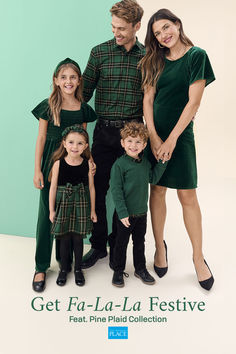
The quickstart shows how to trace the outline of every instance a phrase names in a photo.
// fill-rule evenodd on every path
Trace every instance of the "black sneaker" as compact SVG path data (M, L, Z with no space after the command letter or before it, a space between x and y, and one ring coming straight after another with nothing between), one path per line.
M152 285L155 283L155 280L150 274L147 270L146 267L145 269L137 271L137 269L134 273L134 275L142 280L145 284Z
M124 287L125 283L124 285L124 276L127 277L129 277L128 273L126 273L122 271L114 271L114 272L112 280L112 284L115 286L120 287Z
M84 256L83 257L82 261L81 266L82 269L86 269L92 267L98 260L107 256L107 251L102 251L95 249L91 248L89 252Z

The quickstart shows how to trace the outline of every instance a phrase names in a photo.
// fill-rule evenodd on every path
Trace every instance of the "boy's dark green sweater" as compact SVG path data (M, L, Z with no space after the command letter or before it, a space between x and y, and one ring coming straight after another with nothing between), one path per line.
M153 170L149 161L143 156L141 160L137 160L127 155L124 155L117 159L113 166L112 165L110 183L112 196L119 219L131 216L141 215L147 213L148 191L148 187L149 183L156 184L161 177L166 167L167 163L157 162Z

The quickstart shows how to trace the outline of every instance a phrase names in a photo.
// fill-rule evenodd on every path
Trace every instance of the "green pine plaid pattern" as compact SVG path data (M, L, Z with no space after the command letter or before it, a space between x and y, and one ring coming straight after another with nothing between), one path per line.
M58 237L66 234L70 232L76 233L85 236L91 232L92 228L92 222L90 216L90 203L89 190L88 186L84 186L83 183L73 186L69 183L65 186L58 186L57 190L56 199L56 213L54 221L52 225L51 232L55 237Z
M143 115L142 105L143 97L143 93L141 89L141 71L137 68L137 64L145 54L144 46L136 40L135 44L129 52L122 46L117 45L114 38L93 48L86 68L83 74L84 84L84 97L85 101L89 101L92 96L96 88L95 101L95 109L99 118L115 120L123 120L135 118L141 118Z

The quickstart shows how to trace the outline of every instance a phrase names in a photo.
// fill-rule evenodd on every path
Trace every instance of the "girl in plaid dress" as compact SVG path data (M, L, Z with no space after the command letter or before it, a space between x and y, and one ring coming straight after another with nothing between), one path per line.
M51 180L51 184L49 194L49 209L50 213L49 217L52 224L51 234L60 239L60 250L61 268L56 282L60 287L66 284L67 274L70 270L70 261L71 245L73 246L73 250L75 257L75 264L74 268L75 278L75 283L80 286L84 285L85 281L81 266L83 251L83 238L92 231L92 222L97 222L97 217L95 211L95 191L92 170L92 163L88 160L90 156L88 133L79 125L75 125L65 129L62 134L63 138L60 146L54 153L52 158L54 162L52 169Z

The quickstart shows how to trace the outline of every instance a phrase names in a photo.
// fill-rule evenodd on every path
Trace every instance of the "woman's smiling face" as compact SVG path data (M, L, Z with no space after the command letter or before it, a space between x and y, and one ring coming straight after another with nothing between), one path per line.
M168 48L172 48L176 45L179 40L180 33L179 32L180 24L177 22L175 23L169 20L163 19L162 19L153 23L152 27L153 33L155 37L162 47L163 46L164 46Z

